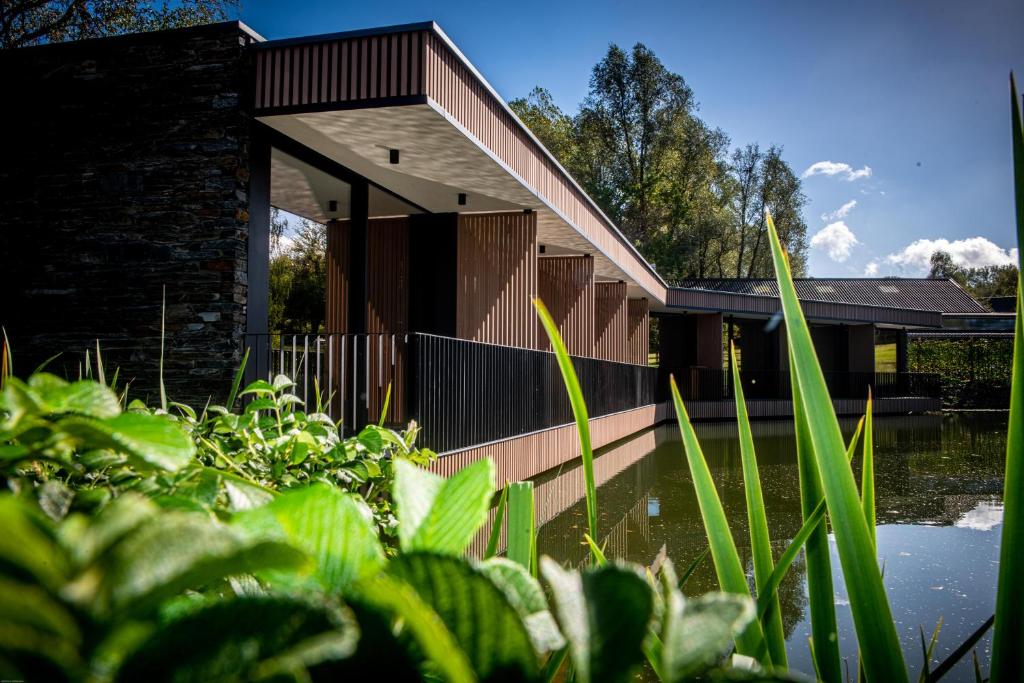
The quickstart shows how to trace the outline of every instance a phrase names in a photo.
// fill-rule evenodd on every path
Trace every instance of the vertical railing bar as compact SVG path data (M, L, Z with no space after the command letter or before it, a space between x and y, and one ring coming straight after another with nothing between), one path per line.
M302 363L303 367L303 397L304 405L308 412L309 362L308 358L309 352L309 335L304 335L304 354Z
M344 437L348 424L345 414L346 399L345 392L346 370L347 362L346 347L347 335L341 334L341 342L339 355L340 369L339 381L337 390L339 399L339 413L338 418L342 423L342 437Z

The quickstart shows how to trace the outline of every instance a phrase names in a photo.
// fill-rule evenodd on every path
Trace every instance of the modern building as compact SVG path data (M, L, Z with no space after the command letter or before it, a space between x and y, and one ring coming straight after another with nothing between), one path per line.
M729 417L732 409L730 380L723 363L723 341L735 338L754 416L787 415L788 373L775 284L770 281L696 281L670 288L433 22L268 42L237 21L205 26L0 52L7 93L8 140L0 160L0 319L13 343L16 371L26 372L59 351L51 366L73 374L83 354L99 341L107 368L118 366L140 396L153 389L161 357L171 397L190 402L222 397L247 348L250 379L284 371L312 407L318 389L329 412L353 427L382 413L389 422L419 421L422 442L444 454L437 467L445 473L486 454L495 457L501 478L526 478L575 456L576 436L561 380L530 300L538 296L547 303L573 355L590 408L595 445L607 444L667 418L664 385L674 372L696 417ZM802 280L800 292L839 410L859 413L870 385L882 413L936 409L934 378L874 372L874 341L887 334L905 347L906 333L941 330L948 315L980 316L984 310L953 283L945 280ZM327 225L326 333L299 336L268 329L271 206ZM659 367L648 364L650 317L659 319Z

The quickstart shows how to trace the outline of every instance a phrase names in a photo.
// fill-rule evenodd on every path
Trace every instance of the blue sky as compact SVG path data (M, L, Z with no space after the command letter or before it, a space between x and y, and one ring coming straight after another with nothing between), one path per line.
M506 100L528 93L537 84L549 89L559 106L571 112L586 95L591 68L613 42L626 47L641 41L654 50L668 68L684 76L700 103L700 116L729 134L734 146L755 142L780 145L797 174L815 170L806 177L808 237L816 236L809 260L812 276L921 275L931 249L942 245L966 266L1008 262L1014 236L1009 126L1008 72L1012 67L1024 81L1024 2L1009 0L829 3L825 2L433 2L278 2L243 0L241 19L268 39L435 19Z

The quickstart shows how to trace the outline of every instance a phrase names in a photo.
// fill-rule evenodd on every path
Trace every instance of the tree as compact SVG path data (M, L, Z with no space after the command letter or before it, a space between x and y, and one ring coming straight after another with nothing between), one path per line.
M13 48L33 45L196 25L224 20L237 9L237 0L181 0L171 3L142 0L1 0L0 5L0 48Z
M656 199L666 178L664 161L675 145L680 127L693 113L694 105L692 92L681 76L668 71L651 50L638 42L628 54L616 45L611 45L605 57L593 68L589 93L578 116L579 125L596 136L602 167L597 180L611 185L605 188L597 187L597 194L612 199L611 214L629 239L642 249L649 243L653 232L665 223L667 206Z
M637 43L629 53L613 44L593 70L589 93L576 115L563 112L544 88L535 88L527 97L514 100L509 105L669 283L695 277L770 277L772 270L767 245L765 210L772 210L780 236L789 249L794 272L801 275L806 265L806 226L800 213L806 202L799 179L782 157L782 149L771 145L766 151L756 144L735 150L730 158L728 135L699 119L693 93L681 75L670 72L647 47Z
M306 332L315 333L321 331L325 313L326 260L326 226L307 219L297 218L297 227L287 236L290 226L276 209L272 215L271 242L269 327L272 332Z
M949 252L939 250L933 253L930 259L930 277L945 278L954 280L974 298L987 307L991 307L990 300L994 297L1012 297L1016 295L1018 268L1014 265L999 265L971 268L958 266Z

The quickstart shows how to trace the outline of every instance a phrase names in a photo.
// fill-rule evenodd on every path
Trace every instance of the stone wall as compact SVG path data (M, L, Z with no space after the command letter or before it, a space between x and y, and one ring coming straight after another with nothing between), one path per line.
M166 286L165 379L171 399L198 402L211 395L222 400L239 359L245 325L250 127L245 46L252 38L237 22L0 52L0 68L5 80L5 141L0 163L0 320L11 340L16 374L23 375L54 353L63 354L49 366L53 372L77 377L84 352L99 340L108 377L119 366L121 379L132 381L132 396L154 398L158 374L162 295Z

